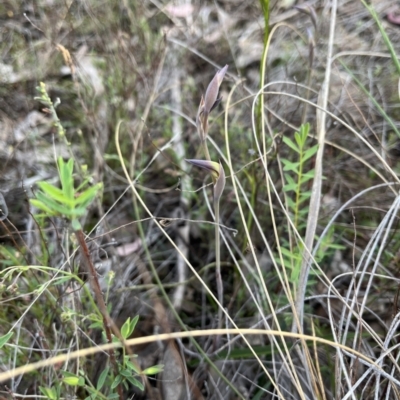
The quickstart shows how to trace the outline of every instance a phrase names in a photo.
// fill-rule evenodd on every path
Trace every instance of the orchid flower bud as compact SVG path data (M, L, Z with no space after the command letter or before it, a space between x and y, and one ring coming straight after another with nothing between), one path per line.
M205 140L207 136L208 130L208 116L212 109L216 107L221 100L218 96L219 88L225 75L229 65L225 65L222 69L217 72L207 88L206 93L204 97L202 96L198 110L198 113L196 119L196 123L197 127L201 140Z

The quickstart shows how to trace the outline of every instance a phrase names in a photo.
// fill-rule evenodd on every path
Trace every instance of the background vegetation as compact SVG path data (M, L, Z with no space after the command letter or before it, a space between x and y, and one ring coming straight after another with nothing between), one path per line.
M390 1L221 1L51 0L23 1L3 0L0 4L0 389L1 398L98 399L400 399L399 340L400 243L399 220L399 141L400 9Z

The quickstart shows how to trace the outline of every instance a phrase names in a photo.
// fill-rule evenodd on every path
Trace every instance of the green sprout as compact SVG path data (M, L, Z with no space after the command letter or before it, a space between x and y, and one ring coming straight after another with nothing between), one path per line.
M31 204L49 216L64 216L71 220L72 226L75 231L80 230L81 226L78 219L86 213L88 205L93 201L99 191L102 187L102 182L83 190L88 185L88 179L75 190L73 174L74 165L73 158L66 162L59 156L58 163L59 174L61 185L61 189L44 181L38 183L39 190L35 193L36 198L30 200Z

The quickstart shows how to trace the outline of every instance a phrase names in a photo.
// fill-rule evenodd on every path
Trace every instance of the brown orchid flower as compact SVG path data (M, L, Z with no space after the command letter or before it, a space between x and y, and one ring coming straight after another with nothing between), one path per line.
M217 72L212 80L208 86L204 97L202 96L198 110L196 119L196 123L199 135L202 141L205 141L207 136L208 130L208 117L210 112L218 105L221 100L218 96L219 88L225 75L229 65L225 65L222 69Z

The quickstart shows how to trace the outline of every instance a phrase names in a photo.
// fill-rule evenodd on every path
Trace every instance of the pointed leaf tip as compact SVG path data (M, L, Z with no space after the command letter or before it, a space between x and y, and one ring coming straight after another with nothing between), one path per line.
M206 92L204 99L204 108L206 115L210 112L214 105L217 99L219 88L225 75L229 65L225 65L222 69L217 72L212 80L208 86Z
M217 72L218 81L218 85L220 86L224 77L229 66L226 64L222 69Z

